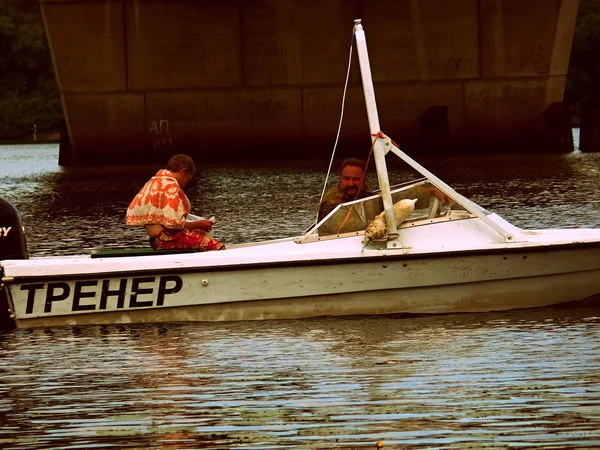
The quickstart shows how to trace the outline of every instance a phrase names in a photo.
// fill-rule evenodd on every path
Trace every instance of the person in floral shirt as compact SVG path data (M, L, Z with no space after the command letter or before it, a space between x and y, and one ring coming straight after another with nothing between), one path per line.
M158 171L156 175L150 179L138 193L129 205L126 215L126 224L134 226L144 226L149 237L151 247L155 250L178 249L194 249L199 251L224 250L225 246L221 242L206 236L213 226L213 222L209 220L187 221L191 208L190 202L182 188L194 178L196 174L195 164L190 156L180 154L172 157L165 168Z

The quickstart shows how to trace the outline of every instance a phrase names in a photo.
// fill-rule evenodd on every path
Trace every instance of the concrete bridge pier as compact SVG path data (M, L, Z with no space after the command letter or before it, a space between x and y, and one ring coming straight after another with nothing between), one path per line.
M353 20L361 17L365 28L383 131L412 154L569 151L568 145L548 146L549 141L564 121L550 119L547 110L562 99L579 0L209 0L41 0L41 6L62 100L67 132L62 160L73 164L163 160L173 153L186 152L206 160L329 157L337 129ZM370 140L355 57L339 153L366 156Z

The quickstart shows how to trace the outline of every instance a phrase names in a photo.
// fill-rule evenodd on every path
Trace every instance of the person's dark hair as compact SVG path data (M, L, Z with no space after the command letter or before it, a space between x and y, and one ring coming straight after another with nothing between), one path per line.
M352 166L359 167L364 173L366 167L364 162L361 160L357 158L347 158L342 161L342 163L340 169L340 173L342 172L344 168L348 166Z
M178 172L185 168L194 176L196 175L196 168L194 163L191 157L183 154L179 154L172 157L167 164L166 169L172 172Z

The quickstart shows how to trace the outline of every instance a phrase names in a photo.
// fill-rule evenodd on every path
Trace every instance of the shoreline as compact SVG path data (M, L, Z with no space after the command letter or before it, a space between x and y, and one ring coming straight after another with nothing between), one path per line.
M43 134L38 134L36 138L30 137L25 138L7 139L0 139L0 145L20 145L33 144L60 143L60 133L45 133Z

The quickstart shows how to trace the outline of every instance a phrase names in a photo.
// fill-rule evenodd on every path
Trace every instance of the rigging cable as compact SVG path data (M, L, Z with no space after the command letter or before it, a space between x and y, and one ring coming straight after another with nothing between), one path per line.
M335 155L335 153L340 136L343 119L346 97L349 78L351 66L353 47L355 36L353 32L350 47L347 72L344 87L341 109L340 119L337 133L336 138L333 149L332 154L327 173L321 196L319 202L319 206L323 199L326 189L328 180ZM318 221L318 211L317 216L315 223L319 222Z

